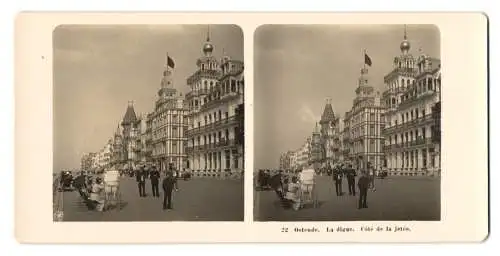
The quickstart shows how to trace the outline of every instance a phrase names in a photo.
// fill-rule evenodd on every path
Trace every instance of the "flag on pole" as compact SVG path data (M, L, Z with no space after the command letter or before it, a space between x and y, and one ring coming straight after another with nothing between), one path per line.
M365 59L365 64L369 66L373 65L372 64L371 58L365 53L364 55Z
M170 56L167 55L167 66L173 69L175 66L175 64L173 60Z

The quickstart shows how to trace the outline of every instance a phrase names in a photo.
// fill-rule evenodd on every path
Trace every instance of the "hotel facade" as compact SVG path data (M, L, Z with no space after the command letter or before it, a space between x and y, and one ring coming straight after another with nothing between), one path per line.
M441 67L440 60L421 53L417 58L409 53L410 45L405 32L404 38L400 46L402 54L394 58L394 68L384 79L386 87L384 94L384 100L387 105L387 125L383 131L387 143L384 147L384 152L387 160L386 167L390 175L416 176L420 175L441 176L440 153L441 140L440 135L440 113Z
M147 156L144 160L152 163L161 171L166 171L171 167L177 170L183 170L186 166L187 156L185 150L187 143L187 139L185 133L188 127L188 120L187 115L189 110L185 100L175 87L172 79L173 67L169 67L168 62L169 57L167 56L160 87L157 94L157 98L153 111L147 115L145 132L143 134L143 141L145 144L145 155Z
M378 169L383 168L384 158L384 153L382 149L384 142L384 138L381 134L385 124L384 113L385 115L385 107L381 99L381 94L369 83L368 68L362 67L358 81L358 86L356 90L356 96L353 101L353 105L350 111L346 112L344 119L344 132L342 138L344 147L343 154L344 158L352 163L355 168L362 169L366 168L368 163Z
M244 65L242 61L232 59L224 54L220 60L213 56L214 45L210 42L210 38L207 34L207 39L202 49L203 55L196 62L197 70L186 80L191 91L185 95L188 103L188 127L185 135L187 139L187 158L186 167L190 169L194 177L217 177L221 178L235 176L242 177L244 166L244 75Z

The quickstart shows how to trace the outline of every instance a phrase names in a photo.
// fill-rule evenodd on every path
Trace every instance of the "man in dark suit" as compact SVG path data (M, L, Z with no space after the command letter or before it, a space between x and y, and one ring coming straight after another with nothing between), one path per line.
M140 197L146 197L145 188L146 175L145 172L144 167L140 167L137 171L136 176L136 180L138 184L139 194Z
M370 179L367 172L365 171L363 171L362 175L358 180L358 186L360 194L359 197L358 209L364 208L368 208L367 203L367 193L370 183Z
M152 189L153 197L159 197L159 184L160 174L158 170L157 170L155 166L153 166L151 171L150 173L150 177Z
M333 174L333 178L335 182L336 193L338 197L342 195L342 171L340 166L339 166L335 168Z
M355 181L356 172L355 171L352 167L352 165L349 165L348 169L346 170L347 174L347 178L349 191L349 195L351 195L356 196Z
M172 204L172 192L174 188L176 182L176 178L174 176L172 171L168 171L165 178L163 179L162 186L164 192L163 209L173 209Z

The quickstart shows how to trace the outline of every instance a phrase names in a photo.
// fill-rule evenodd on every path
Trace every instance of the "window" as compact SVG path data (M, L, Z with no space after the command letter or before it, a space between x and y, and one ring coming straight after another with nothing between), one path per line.
M204 135L204 143L205 145L208 144L207 137L208 136Z
M374 125L370 125L370 134L368 135L375 136L376 135L375 132L375 126Z
M236 92L236 85L235 80L231 80L231 92Z
M222 137L222 133L220 130L218 133L218 138L220 142Z
M411 165L409 166L413 167L414 165L414 152L412 151L411 150L410 155Z
M233 166L234 168L238 168L238 163L239 165L238 161L237 150L233 150L232 152L233 160Z
M423 167L426 167L427 165L427 151L426 149L422 149L422 159Z
M375 142L372 138L370 141L370 152L375 152Z
M425 139L426 136L425 131L426 130L424 126L422 129L422 137Z
M375 115L376 114L372 113L370 115L370 121L376 121Z
M225 150L225 168L230 168L230 152L229 150Z
M229 138L229 131L227 128L225 131L225 139L228 140Z
M177 149L177 142L173 141L175 142L172 142L172 152L173 154L177 154L178 150Z
M174 126L172 128L172 137L174 138L178 138L179 136L178 131L177 133L177 128L178 127Z

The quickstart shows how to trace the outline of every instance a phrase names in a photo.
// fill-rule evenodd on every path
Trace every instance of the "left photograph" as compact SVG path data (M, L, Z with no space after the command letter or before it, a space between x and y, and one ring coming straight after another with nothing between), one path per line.
M53 32L53 221L244 221L244 88L243 32L237 25L60 25Z

